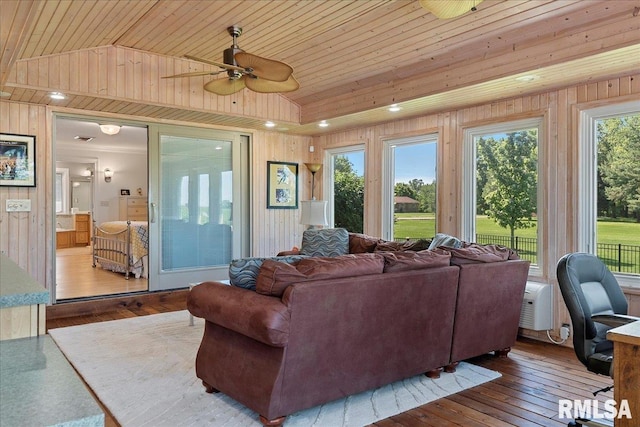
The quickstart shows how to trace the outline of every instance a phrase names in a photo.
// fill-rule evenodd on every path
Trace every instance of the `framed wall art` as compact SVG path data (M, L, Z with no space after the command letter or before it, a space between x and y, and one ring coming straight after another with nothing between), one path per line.
M298 164L294 163L267 161L267 208L298 209Z
M35 169L35 136L14 134L0 133L0 186L35 187L36 178Z

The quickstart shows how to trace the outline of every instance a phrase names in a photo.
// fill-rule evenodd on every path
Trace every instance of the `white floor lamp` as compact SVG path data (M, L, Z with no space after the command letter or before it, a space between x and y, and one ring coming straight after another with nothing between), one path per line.
M313 229L323 227L328 225L326 214L327 201L321 200L316 200L314 195L315 179L315 175L321 168L323 164L315 163L305 163L305 165L312 174L312 196L311 200L301 201L301 209L300 224L308 225L308 229Z

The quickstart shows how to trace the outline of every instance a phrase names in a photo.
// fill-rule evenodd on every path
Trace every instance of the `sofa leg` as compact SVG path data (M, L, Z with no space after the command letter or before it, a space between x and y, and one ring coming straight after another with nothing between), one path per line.
M457 372L456 371L456 369L459 363L460 362L452 362L452 363L444 367L444 372L451 373Z
M441 368L437 368L426 372L425 375L430 378L433 379L435 379L440 378Z
M269 420L261 415L260 414L259 418L264 427L281 427L284 422L286 418L286 416L276 418L272 420Z
M500 350L496 350L495 352L495 355L501 358L506 358L511 349L511 347L508 347Z
M205 387L205 391L208 393L219 393L219 390L215 389L215 388L208 384L204 381L202 381L203 386Z

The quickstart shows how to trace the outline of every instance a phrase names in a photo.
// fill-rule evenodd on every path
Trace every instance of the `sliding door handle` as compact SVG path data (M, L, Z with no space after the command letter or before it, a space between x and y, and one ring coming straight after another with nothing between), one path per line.
M152 203L154 202L150 203L149 215L149 219L150 223L155 223L156 211L156 203Z

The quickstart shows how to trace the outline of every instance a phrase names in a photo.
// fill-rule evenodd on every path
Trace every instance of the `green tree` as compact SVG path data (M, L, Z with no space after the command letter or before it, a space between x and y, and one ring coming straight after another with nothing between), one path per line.
M532 215L536 210L537 176L537 130L526 130L506 134L505 138L498 140L490 139L478 145L478 149L486 163L487 182L482 190L482 197L487 205L486 213L499 225L510 230L511 246L515 247L515 230L533 227Z
M414 189L412 188L410 184L402 182L399 182L395 184L394 189L394 195L398 197L402 196L406 196L415 199L416 197L416 193Z
M436 213L436 182L434 181L430 184L425 184L420 187L417 197L419 204L419 211L426 213Z
M602 193L614 206L613 216L621 215L625 217L634 216L640 222L640 115L631 116L611 118L598 122L598 151L599 155L598 164L599 179L603 184L603 188L598 188L599 197Z
M336 156L334 166L334 217L335 227L341 227L355 233L363 233L364 200L364 177L360 176L354 171L352 163L344 156Z

